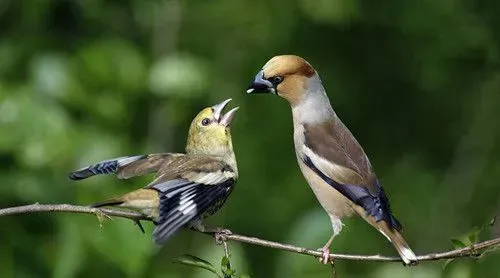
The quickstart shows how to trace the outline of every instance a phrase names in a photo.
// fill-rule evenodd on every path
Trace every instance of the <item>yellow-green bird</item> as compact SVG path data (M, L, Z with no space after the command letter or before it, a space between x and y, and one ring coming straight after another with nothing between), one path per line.
M106 201L94 204L93 207L113 206L136 210L153 219L156 226L153 232L154 241L160 246L182 227L191 227L202 231L206 230L201 222L203 218L218 211L229 196L238 178L237 164L233 149L230 128L238 107L234 108L225 114L221 113L231 98L216 105L203 109L192 121L189 131L186 148L186 154L178 153L163 153L122 157L104 161L72 172L69 177L73 180L79 180L100 174L115 174L120 179L126 179L151 173L156 173L153 181L143 188Z

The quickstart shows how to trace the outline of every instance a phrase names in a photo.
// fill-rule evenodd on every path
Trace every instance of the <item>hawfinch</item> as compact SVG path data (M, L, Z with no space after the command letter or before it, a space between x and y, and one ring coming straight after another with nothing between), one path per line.
M269 93L278 95L288 101L291 106L293 118L295 151L301 171L320 203L331 219L333 234L322 249L323 253L322 260L325 264L329 260L329 248L334 237L339 234L343 226L341 219L356 213L379 231L392 243L406 265L417 263L417 258L402 236L402 227L391 211L388 198L377 178L368 158L361 146L333 110L318 73L307 61L300 57L292 55L273 56L257 74L246 93Z

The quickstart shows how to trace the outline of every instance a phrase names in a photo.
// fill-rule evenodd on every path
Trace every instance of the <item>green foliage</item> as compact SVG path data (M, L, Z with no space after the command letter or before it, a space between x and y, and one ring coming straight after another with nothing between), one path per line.
M177 263L197 268L204 269L212 273L216 276L222 278L251 278L246 275L237 275L236 270L231 268L231 264L229 258L225 255L222 257L220 265L221 266L220 273L222 274L219 274L213 265L209 262L205 260L195 256L186 254L173 261Z
M202 108L230 97L240 108L232 130L241 179L220 214L210 219L208 225L228 228L235 232L319 249L331 234L331 223L300 174L293 151L292 122L288 105L278 97L244 94L252 77L272 55L292 52L306 58L318 70L334 108L365 149L390 200L393 211L404 227L404 236L418 255L450 248L449 239L467 230L471 232L453 241L458 248L500 234L498 226L470 231L500 211L500 137L499 112L500 94L499 51L500 34L499 3L492 1L425 1L299 0L295 1L225 0L131 0L127 1L93 0L78 1L64 0L26 1L2 0L0 10L0 207L33 203L69 203L87 205L144 186L150 177L122 181L105 175L80 182L69 182L66 173L90 163L117 156L166 151L182 152L190 119ZM43 214L0 218L0 277L207 277L207 270L167 263L185 253L207 260L220 275L246 273L254 277L330 277L331 269L318 263L315 258L240 244L231 244L231 263L239 272L224 264L218 267L224 251L211 238L185 230L159 249L151 241L152 224L144 223L145 235L130 221L121 219L105 220L101 229L94 216ZM335 266L339 277L493 277L500 272L499 253L486 251L479 264L457 259L443 272L439 263L428 263L409 269L396 264L338 261ZM397 255L386 239L360 219L346 220L343 232L333 241L332 252Z
M228 256L223 256L221 260L221 271L222 273L224 278L230 278L234 276L235 276L236 272L234 269L231 269L231 265Z
M216 270L214 266L211 263L207 261L192 255L186 254L176 259L175 262L178 263L193 267L200 268L204 269L214 274L218 277L223 278L223 276L219 275Z
M470 231L459 237L451 239L454 249L460 249L464 248L473 247L474 244L478 243L480 236L480 234L486 231L494 225L496 221L496 216L487 223L478 228L476 227ZM499 248L497 246L493 246L482 250L474 251L470 253L471 257L479 259L486 253L491 252ZM457 259L453 258L445 261L443 268L444 270L451 263Z

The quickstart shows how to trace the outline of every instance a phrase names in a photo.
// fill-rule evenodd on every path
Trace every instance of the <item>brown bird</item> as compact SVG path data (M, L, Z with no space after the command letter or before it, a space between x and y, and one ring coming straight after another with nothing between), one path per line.
M104 161L78 170L70 174L70 179L79 180L100 174L114 174L121 179L126 179L151 173L156 173L154 180L144 188L126 194L103 202L94 204L93 207L114 206L136 210L153 219L156 226L153 232L154 241L160 245L164 242L183 226L187 226L196 230L207 231L201 223L203 218L218 211L231 193L238 177L238 171L230 133L230 127L238 107L231 110L225 114L221 114L230 99L221 103L204 109L192 121L189 131L186 148L186 154L174 153L165 153L122 157Z
M318 73L307 61L300 57L292 55L275 56L265 64L262 70L258 72L246 93L270 93L279 95L290 103L293 117L295 150L301 171L321 204L328 214L332 222L333 234L322 249L324 263L328 262L330 246L334 237L339 234L343 226L341 219L355 213L360 216L385 236L394 246L405 264L416 264L418 259L401 235L402 227L398 220L394 217L390 208L389 201L374 172L369 160L361 146L333 110Z

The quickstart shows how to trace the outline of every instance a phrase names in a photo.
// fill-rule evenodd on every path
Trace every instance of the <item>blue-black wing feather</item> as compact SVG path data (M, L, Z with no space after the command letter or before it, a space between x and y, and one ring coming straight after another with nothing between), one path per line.
M202 218L208 213L212 213L219 209L230 194L235 181L230 179L218 184L210 185L195 183L185 179L177 179L154 185L151 187L159 191L160 197L160 202L159 217L156 222L157 226L153 232L153 236L156 243L160 246L182 227L195 219Z

